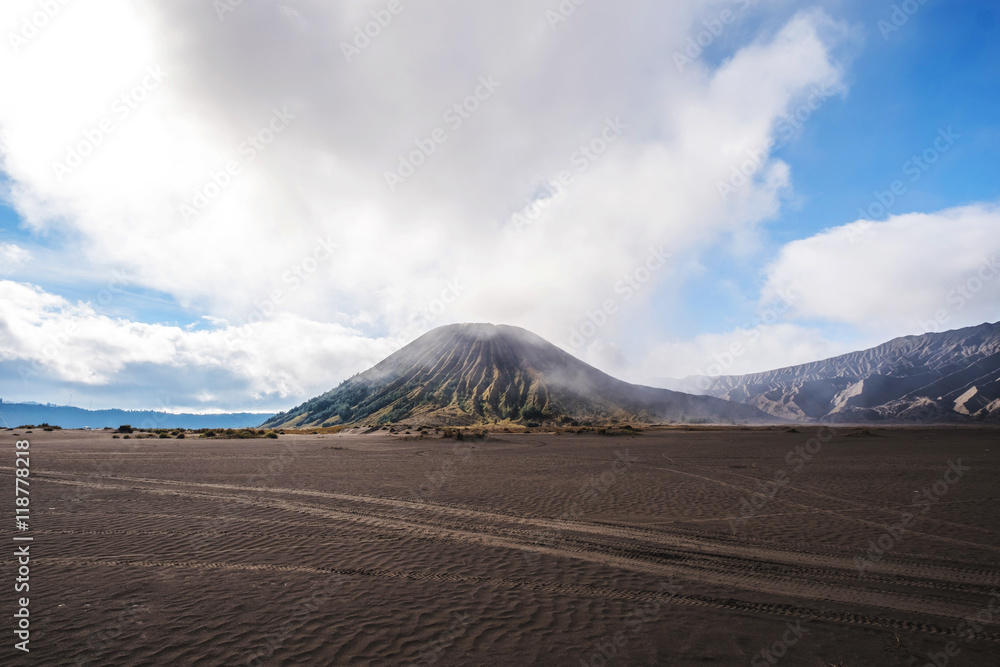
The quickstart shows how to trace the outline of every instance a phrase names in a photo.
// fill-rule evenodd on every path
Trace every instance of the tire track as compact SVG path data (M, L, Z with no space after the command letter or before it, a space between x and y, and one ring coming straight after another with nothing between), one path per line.
M313 497L393 507L407 511L405 515L389 517L371 512L360 512L339 508L341 512L374 517L419 520L412 512L419 511L448 514L480 524L485 521L530 526L537 531L584 533L629 540L654 542L661 546L693 552L758 560L777 561L793 567L811 566L826 569L854 571L853 559L843 556L779 548L772 546L752 546L712 537L700 537L597 522L563 521L546 517L528 517L434 503L424 503L374 496L365 496L298 489L272 488L264 489L229 484L186 482L117 476L108 479L165 486L205 488L251 492L257 494L274 494ZM898 576L910 575L916 567L929 578L968 584L971 576L979 575L982 585L1000 584L1000 572L988 570L966 571L927 565L922 563L900 563L890 560L869 565L868 570L874 574ZM49 481L121 490L122 486L58 480L53 475L63 475L40 471L35 476L53 477ZM218 496L204 494L214 499L245 503L250 496ZM883 530L884 526L871 522L862 522ZM143 490L137 487L127 487L128 490Z
M283 488L263 491L230 485L173 482L161 480L148 480L158 486L217 488L255 491L257 496L237 496L164 488L150 488L109 484L93 485L103 489L135 491L160 495L240 503L368 525L383 530L400 530L411 536L450 540L588 561L604 566L662 576L670 576L768 594L956 618L972 611L967 604L923 596L833 584L790 573L784 576L767 573L761 568L777 566L761 557L762 549L729 549L737 553L727 553L716 544L706 551L704 541L681 539L661 533L614 529L602 525L544 520L529 520L488 512L475 512L474 522L464 510L457 516L467 519L466 523L433 519L428 514L442 508L422 506L426 514L403 519L397 516L346 508L333 509L269 496L287 493ZM924 567L927 574L938 576L927 581L915 579L893 581L898 585L932 588L940 585L940 576L951 582L970 583L971 576L945 569ZM529 539L538 533L510 527L510 523L555 528L570 535L560 534L551 546L541 546ZM292 495L346 498L353 502L364 501L364 497L294 490ZM838 566L839 557L821 557L812 559L819 563L819 572L847 568ZM664 544L639 546L625 542L623 535L635 539L636 532L640 538L659 537ZM376 499L375 505L399 507L415 505L407 501ZM48 481L61 484L78 485L86 483L49 477ZM799 562L781 563L799 571L806 565L800 555ZM484 521L486 517L509 525L492 527ZM116 478L131 483L148 483L142 478Z
M870 505L854 500L831 495L817 491L791 485L783 487L787 490L792 490L822 498L852 505L858 510L865 510L873 512L892 514L898 514L902 509L913 506L905 504L895 508ZM921 515L919 519L967 530L976 531L995 536L999 533L994 530ZM720 470L721 473L736 476L757 482L764 482L767 478L759 478L726 470ZM935 506L944 504L949 501L937 501ZM694 466L702 469L706 469L702 466ZM843 509L839 511L854 511ZM954 503L963 501L950 501Z
M842 520L872 527L881 532L887 531L890 525L845 515L836 511L819 508L776 496L772 500L801 508L809 512L824 514L838 518ZM1000 547L921 532L911 529L907 529L909 534L948 543L974 547L1000 553ZM646 465L648 467L673 472L677 474L689 476L739 490L743 493L752 495L754 491L743 487L710 477L659 466Z
M302 566L185 561L162 561L148 560L52 558L38 558L38 563L81 566L132 567L208 570L227 570L239 572L289 572L330 576L365 577L475 584L500 588L529 590L573 596L582 596L643 602L666 602L672 604L706 607L759 614L796 617L803 619L911 631L950 636L965 636L953 628L927 623L862 614L813 609L789 604L758 602L698 595L665 594L652 591L612 589L582 584L576 585L563 585L532 581L418 572L351 568L319 568ZM1000 643L1000 633L985 630L976 634L978 639Z

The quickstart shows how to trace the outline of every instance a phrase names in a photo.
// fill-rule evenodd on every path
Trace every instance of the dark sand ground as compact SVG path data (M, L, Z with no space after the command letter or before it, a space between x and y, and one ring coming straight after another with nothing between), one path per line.
M31 443L31 654L13 650L13 586L5 583L2 665L398 665L926 665L931 654L951 665L1000 665L1000 430L970 428L838 430L797 429L650 430L635 436L501 434L476 442L380 435L288 435L276 440L113 440L109 432L0 432L0 474L12 517L14 441L27 436ZM13 517L4 526L6 578L14 580ZM903 533L888 529L912 513ZM783 484L756 491L775 476ZM867 552L881 540L885 553ZM965 470L945 474L958 461Z

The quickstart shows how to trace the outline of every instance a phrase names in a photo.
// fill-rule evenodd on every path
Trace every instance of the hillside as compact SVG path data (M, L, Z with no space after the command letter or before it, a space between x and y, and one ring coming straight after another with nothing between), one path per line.
M816 362L749 375L708 378L686 377L682 386L700 387L705 394L754 406L774 416L798 420L819 420L839 422L941 422L1000 421L1000 322L944 332L897 338L876 347Z
M402 421L459 425L508 421L525 423L561 420L607 420L741 422L775 421L754 408L716 399L630 384L614 378L581 361L534 334L516 327L486 324L463 324L440 327L422 336L367 371L344 382L336 388L266 422L266 427L328 426L347 423L372 424Z

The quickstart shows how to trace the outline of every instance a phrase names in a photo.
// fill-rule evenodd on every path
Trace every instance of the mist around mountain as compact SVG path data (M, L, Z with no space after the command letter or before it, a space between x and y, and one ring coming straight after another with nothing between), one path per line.
M711 377L689 376L668 386L751 405L773 416L797 421L935 423L1000 422L1000 323L985 324L944 332L896 338L876 347L806 364L748 375Z
M124 424L142 428L181 428L190 429L213 428L241 428L254 427L271 417L272 413L177 414L153 411L135 411L115 409L99 410L88 410L75 407L33 403L8 403L0 401L0 427L15 428L22 425L35 425L45 423L68 429L87 428L115 428Z
M0 402L0 427L47 423L65 428L116 428L124 423L146 428L242 428L263 425L270 428L382 424L403 421L440 425L514 424L631 421L651 423L772 423L786 420L849 423L1000 423L1000 322L973 327L894 339L876 347L814 362L754 374L655 381L661 388L626 383L607 375L522 328L488 324L460 324L441 327L424 335L365 372L350 378L333 389L283 413L175 414L155 411L93 410L47 404Z
M517 327L487 324L456 324L433 329L364 373L352 377L335 388L265 422L264 427L309 427L348 424L371 425L404 421L416 423L457 425L591 421L754 423L779 421L754 408L705 396L698 396L622 382L579 360L536 335Z

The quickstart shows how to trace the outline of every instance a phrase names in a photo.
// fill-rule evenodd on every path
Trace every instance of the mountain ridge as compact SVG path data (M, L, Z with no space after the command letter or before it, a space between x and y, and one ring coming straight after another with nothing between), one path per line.
M349 379L329 391L269 420L263 426L277 428L389 423L402 420L455 425L508 422L529 423L558 420L633 420L649 422L658 420L751 421L777 421L753 408L715 399L623 382L581 361L538 336L519 327L478 323L447 325L428 332L368 370Z
M127 410L117 409L91 410L69 406L60 406L30 402L18 403L0 402L0 426L12 428L22 425L47 423L68 429L85 428L115 428L124 424L147 428L244 428L257 426L262 419L270 419L274 413L229 413L207 414L171 413L148 410Z
M800 421L813 420L844 422L960 422L976 420L1000 421L1000 323L984 323L973 327L899 337L874 347L807 363L752 374L710 377L690 376L673 385L708 395L752 405L772 415Z

